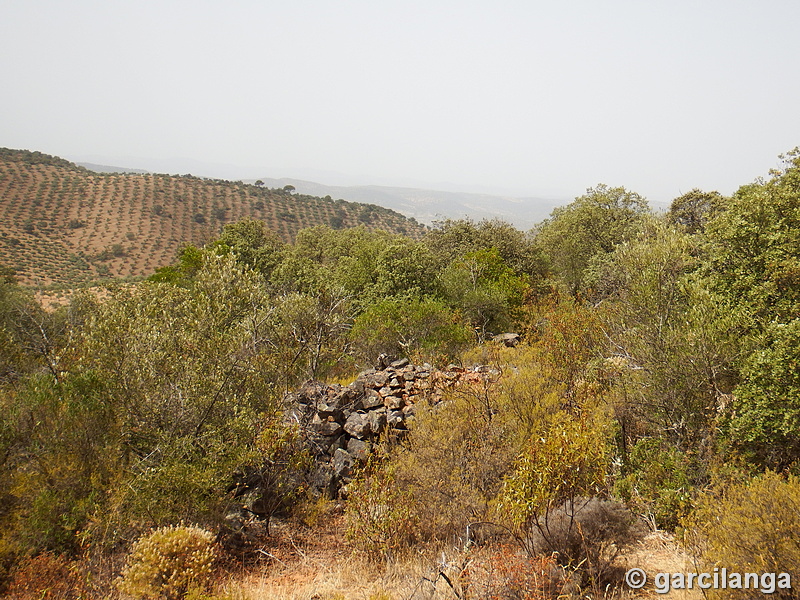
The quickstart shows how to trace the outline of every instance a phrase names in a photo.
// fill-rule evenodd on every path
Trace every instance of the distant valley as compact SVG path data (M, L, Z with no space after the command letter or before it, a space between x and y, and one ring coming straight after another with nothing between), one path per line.
M342 198L349 201L373 203L396 211L428 225L448 218L455 219L466 217L476 220L498 218L509 222L522 230L528 230L549 216L554 207L569 203L570 199L522 198L485 194L443 191L405 187L377 186L331 186L308 181L288 178L275 179L261 178L265 185L272 187L294 186L298 192L322 197Z
M353 202L375 204L391 209L428 225L441 220L467 217L475 220L499 218L511 223L521 230L527 230L550 215L553 208L572 202L572 197L519 196L494 192L480 193L450 188L444 183L439 190L424 184L400 185L357 185L352 183L353 179L334 173L312 171L305 174L279 178L264 176L254 179L258 172L239 167L186 160L154 160L93 157L93 161L76 163L94 171L105 172L131 172L190 173L203 177L239 179L251 184L259 179L268 187L281 188L291 184L299 193L320 197L329 197ZM129 168L134 164L139 168ZM121 166L106 166L112 164Z

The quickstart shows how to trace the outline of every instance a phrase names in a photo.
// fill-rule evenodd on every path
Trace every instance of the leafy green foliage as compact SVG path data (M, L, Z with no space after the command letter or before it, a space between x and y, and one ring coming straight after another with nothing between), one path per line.
M430 299L425 300L392 298L377 302L371 305L354 320L350 335L354 350L362 362L371 363L381 352L390 356L421 357L451 361L474 339L469 329L454 312L441 302Z
M67 378L60 384L49 378L41 376L29 379L21 390L3 398L3 438L2 491L6 511L0 514L3 524L3 540L7 548L17 548L21 551L74 551L78 544L76 533L84 528L104 498L104 489L115 481L120 466L119 457L113 450L118 431L101 381L92 373Z
M430 249L441 269L469 252L496 250L503 261L519 275L527 275L538 284L547 274L544 258L540 249L531 237L518 230L508 223L498 219L486 220L476 223L467 219L460 220L446 220L425 235L424 242Z
M624 466L625 471L615 484L615 492L656 528L672 530L678 525L682 517L688 514L691 504L692 490L694 486L691 466L687 457L681 454L674 448L667 447L658 438L641 438L632 449Z
M710 425L715 420L717 397L732 390L733 364L737 357L738 336L747 320L740 310L718 295L711 293L693 273L697 265L693 238L662 221L651 221L637 239L618 245L613 252L605 256L595 288L607 298L604 314L617 359L623 367L621 372L631 387L621 406L620 420L627 426L625 411L650 433L670 439L682 449L695 448L708 440Z
M621 187L609 187L601 183L565 207L556 208L549 219L541 223L535 240L549 258L554 268L563 278L571 292L575 293L583 290L588 267L593 257L603 253L609 253L620 243L633 237L648 212L646 199Z
M673 200L667 215L670 222L682 227L685 232L689 234L704 233L707 222L712 218L723 208L725 200L718 192L704 192L698 189L694 189Z
M453 306L461 311L474 328L484 336L489 332L498 333L508 329L513 321L514 311L520 308L528 291L527 278L519 276L506 264L495 249L470 252L452 262L440 276L440 283L444 296Z
M528 536L534 527L547 546L539 550L555 549L555 541L551 525L551 519L556 510L566 504L570 514L574 515L574 505L579 496L594 496L604 490L609 462L608 425L602 421L585 416L576 418L561 410L552 416L546 430L537 435L531 437L518 458L513 471L506 479L499 505L524 538Z
M784 157L785 169L774 172L770 180L745 186L739 189L707 227L708 249L708 263L706 269L714 287L750 309L763 325L774 319L784 322L795 317L800 309L800 151L796 150Z
M278 256L285 244L280 240L276 234L267 229L266 224L262 221L246 220L240 222L226 225L219 237L210 247L220 253L229 251L235 254L238 261L268 277L279 260Z
M744 362L741 375L742 381L735 389L734 398L725 423L727 436L735 447L744 452L753 463L769 468L783 469L800 460L800 317L785 324L781 323L772 324L758 339L758 348Z

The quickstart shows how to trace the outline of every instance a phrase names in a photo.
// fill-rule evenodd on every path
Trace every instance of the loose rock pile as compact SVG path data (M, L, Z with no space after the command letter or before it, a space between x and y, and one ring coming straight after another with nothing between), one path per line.
M424 397L434 404L440 401L445 391L469 380L481 381L484 374L450 365L447 370L436 370L426 363L421 366L412 366L406 358L381 365L381 370L371 369L363 372L349 386L329 385L316 381L309 381L287 398L290 408L288 418L300 425L315 460L310 484L318 491L332 497L337 496L342 485L349 483L355 464L365 461L378 437L384 435L396 439L403 438L415 414L417 405Z
M364 370L350 385L327 384L313 380L307 382L296 391L287 395L285 419L299 426L302 440L314 458L310 478L305 471L282 470L276 461L270 460L259 466L254 465L237 473L229 488L237 502L226 518L230 544L247 547L249 533L248 524L254 518L269 523L271 516L280 513L286 501L281 492L309 484L317 493L332 498L346 495L346 486L351 480L355 466L366 461L377 439L403 439L415 415L418 404L424 400L436 406L448 391L493 380L499 373L485 366L468 369L452 365L441 371L426 363L420 366L411 365L407 359L393 360L381 357L377 369Z

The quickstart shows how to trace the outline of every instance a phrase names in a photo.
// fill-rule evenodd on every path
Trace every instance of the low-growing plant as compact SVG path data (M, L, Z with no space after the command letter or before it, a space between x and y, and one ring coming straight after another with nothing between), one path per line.
M746 483L732 483L723 489L707 492L698 498L693 513L683 520L685 540L706 571L711 571L714 567L727 568L728 572L747 573L800 573L800 479L794 476L785 478L773 472L767 472ZM736 599L753 598L753 589L736 589L729 586L725 589L708 590L714 598ZM773 598L797 598L792 590L776 589Z
M80 573L75 564L71 562L63 556L48 552L36 556L24 559L15 568L5 592L5 597L15 600L77 600L90 597L86 573Z
M643 537L647 530L643 521L635 516L624 504L617 500L595 498L579 498L572 502L567 502L549 515L547 526L547 541L537 531L533 532L540 546L557 555L560 563L575 567L580 574L581 583L591 585L594 589L620 583L623 570L617 559L622 551Z
M462 575L462 586L467 589L471 597L488 600L551 600L572 598L571 592L578 592L580 587L571 584L570 574L551 557L540 556L530 557L520 553L518 549L512 546L500 546L486 558L475 559Z
M212 582L213 566L218 553L213 533L198 527L181 525L159 528L139 539L134 545L128 557L127 564L118 582L118 588L123 592L136 598L147 599L165 598L171 600L183 597L189 592L207 591Z
M415 540L418 527L418 522L412 509L412 500L407 490L396 483L396 465L373 454L366 465L347 488L348 500L346 512L348 520L347 537L355 547L373 559L388 559L408 548Z

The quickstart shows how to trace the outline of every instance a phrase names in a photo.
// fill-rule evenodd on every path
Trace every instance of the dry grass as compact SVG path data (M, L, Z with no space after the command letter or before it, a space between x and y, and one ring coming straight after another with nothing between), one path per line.
M302 530L293 525L281 524L276 528L277 535L266 549L260 564L229 578L223 588L230 597L245 600L449 600L490 598L504 600L551 598L590 598L608 600L627 600L635 598L659 598L651 585L640 591L629 590L622 584L617 589L585 590L580 595L571 583L569 572L549 563L547 558L531 560L522 558L507 546L489 545L467 551L453 547L421 548L388 563L373 561L354 552L343 540L341 519L333 519L324 529ZM656 572L688 572L693 570L691 559L680 550L671 535L660 532L651 534L621 559L628 569L636 566L646 569L651 582ZM530 584L533 569L549 568L552 583L543 593L531 595L508 585L509 578ZM666 596L683 600L698 600L702 597L697 590L685 591L675 590Z
M626 568L640 567L647 572L649 585L641 592L641 597L666 597L678 600L701 600L703 595L700 589L684 590L671 590L669 594L655 594L652 583L656 573L692 572L696 570L695 562L676 542L673 535L662 531L656 531L645 537L639 544L623 557Z

